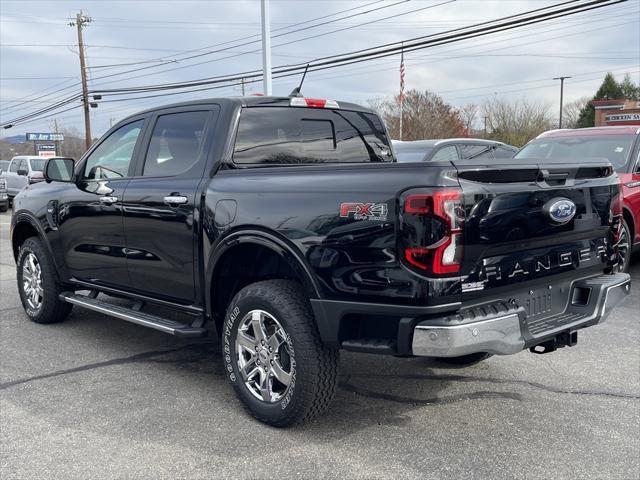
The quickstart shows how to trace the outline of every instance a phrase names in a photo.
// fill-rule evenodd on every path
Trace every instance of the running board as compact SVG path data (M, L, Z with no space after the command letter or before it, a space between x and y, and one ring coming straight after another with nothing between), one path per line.
M142 312L134 309L116 305L83 295L79 295L69 292L64 292L60 294L60 299L69 303L76 305L123 320L143 326L181 337L202 337L207 335L207 328L197 327L193 327L179 322Z

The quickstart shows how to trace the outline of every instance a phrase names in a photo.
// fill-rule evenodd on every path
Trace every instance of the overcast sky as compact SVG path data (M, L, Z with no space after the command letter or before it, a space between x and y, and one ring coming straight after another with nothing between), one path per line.
M94 20L85 30L91 89L116 88L189 80L262 68L259 42L179 62L185 51L198 50L189 55L235 46L229 42L246 43L260 38L260 1L100 0L0 0L0 120L4 122L48 105L79 91L79 66L75 28L68 26L69 19L81 9ZM565 101L593 95L608 70L621 79L627 71L640 83L640 0L631 0L611 7L524 28L405 54L406 88L435 91L454 106L481 102L494 95L543 101L557 109L559 86L552 78L563 75L573 76L565 85ZM272 34L288 33L287 26L350 9L345 13L301 25L297 29L332 20L336 21L273 39L273 66L283 65L444 31L560 2L541 0L459 0L437 6L447 0L383 1L271 0ZM400 56L309 74L302 91L305 95L364 103L398 94ZM240 87L227 87L210 91L110 103L108 95L92 113L94 137L104 133L110 123L142 109L182 100L240 94ZM2 131L2 137L31 131L49 131L49 118ZM56 115L61 125L82 128L81 108ZM294 78L274 79L274 94L287 95L299 80ZM262 84L247 85L247 93L262 92ZM121 72L148 67L128 74Z

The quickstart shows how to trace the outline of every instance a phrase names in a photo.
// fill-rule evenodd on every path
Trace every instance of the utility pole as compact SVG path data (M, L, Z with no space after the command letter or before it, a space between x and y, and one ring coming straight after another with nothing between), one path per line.
M61 154L60 149L60 145L58 139L57 141L56 139L55 144L56 155L60 155ZM57 134L59 133L58 129L58 125L57 118L54 118L54 133Z
M264 95L269 96L272 94L271 63L271 40L270 15L269 0L261 0L261 10L262 32L262 45L263 69Z
M241 78L241 93L244 98L245 95L245 77Z
M86 149L90 148L92 141L90 121L90 107L88 95L88 89L86 73L85 54L84 49L83 34L82 30L85 25L89 24L92 20L89 16L83 15L82 10L76 15L76 19L71 21L68 25L77 27L77 32L81 73L82 89L82 98L84 114L85 132L85 145Z
M483 138L486 139L487 137L487 124L488 116L484 116L484 131Z
M567 76L562 76L560 77L556 77L552 79L555 80L560 80L560 101L559 122L559 129L562 129L563 107L563 92L564 80L572 78L573 77Z

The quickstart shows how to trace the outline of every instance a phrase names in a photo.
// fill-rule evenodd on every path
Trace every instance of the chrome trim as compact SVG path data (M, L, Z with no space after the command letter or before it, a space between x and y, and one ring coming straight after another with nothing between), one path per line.
M116 203L118 200L118 198L113 196L103 196L99 198L100 203L110 205Z
M481 352L503 355L514 354L525 348L525 341L521 328L521 322L518 313L509 313L480 321L454 325L441 326L428 324L434 320L424 321L415 326L412 344L412 353L417 356L440 357L454 357ZM591 288L591 296L595 299L589 310L577 321L543 333L540 337L546 337L563 331L572 330L596 323L603 323L616 305L625 299L630 293L630 275L625 273L608 274L581 280L572 285ZM569 303L566 311L570 312L575 308Z
M63 295L62 299L67 302L76 305L101 313L133 323L158 330L166 333L175 334L176 329L168 326L146 320L137 316L118 311L96 303L91 301L87 301L77 296Z
M170 205L179 205L184 204L188 202L188 198L185 196L165 196L163 200L165 204Z
M508 315L473 323L451 326L433 326L418 324L414 331L412 350L414 355L438 357L455 357L478 352L484 352L502 355L514 354L522 350L526 344L521 333L518 313Z

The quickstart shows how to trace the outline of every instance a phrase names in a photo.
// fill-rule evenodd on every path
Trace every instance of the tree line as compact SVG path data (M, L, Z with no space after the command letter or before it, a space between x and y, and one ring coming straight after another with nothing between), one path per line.
M445 102L443 98L431 91L420 91L413 89L405 93L403 105L402 121L402 140L409 141L413 140L461 137L475 137L492 139L519 147L546 130L557 128L557 121L553 107L550 103L526 99L511 100L495 96L486 100L480 104L471 103L457 108ZM633 100L640 100L640 85L634 84L629 75L625 76L622 82L618 82L612 74L608 73L593 98L584 97L565 104L563 110L563 128L594 127L595 110L590 101L594 100L627 98ZM386 122L391 138L400 140L400 97L396 96L390 100L369 102L371 107L379 113Z

